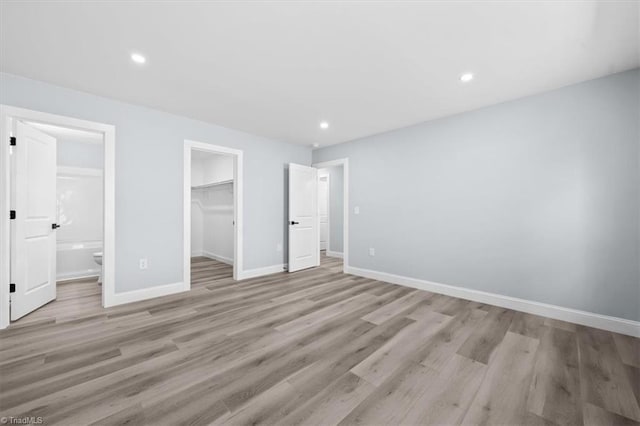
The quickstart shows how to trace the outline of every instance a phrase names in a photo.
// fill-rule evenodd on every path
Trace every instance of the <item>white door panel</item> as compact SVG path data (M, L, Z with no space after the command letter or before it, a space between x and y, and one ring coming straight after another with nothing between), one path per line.
M56 298L55 268L56 256L56 243L55 230L51 227L56 221L56 139L22 123L17 121L16 126L17 145L13 151L15 176L15 204L16 216L12 229L11 282L15 284L15 292L11 294L11 319L15 320Z
M36 237L32 238L28 238L25 245L26 253L26 258L33 264L42 265L42 267L31 268L26 271L26 282L25 280L26 293L28 294L48 284L50 280L49 272L50 266L50 252L47 238Z
M319 265L319 248L318 241L319 233L317 195L317 169L295 164L289 164L289 272L291 272Z

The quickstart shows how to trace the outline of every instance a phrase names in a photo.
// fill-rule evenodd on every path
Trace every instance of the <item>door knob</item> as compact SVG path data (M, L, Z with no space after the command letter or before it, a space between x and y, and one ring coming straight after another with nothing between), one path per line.
M55 223L51 225L52 229L54 230L62 226L58 224L56 224Z
M295 225L300 223L296 221L290 221L290 225Z

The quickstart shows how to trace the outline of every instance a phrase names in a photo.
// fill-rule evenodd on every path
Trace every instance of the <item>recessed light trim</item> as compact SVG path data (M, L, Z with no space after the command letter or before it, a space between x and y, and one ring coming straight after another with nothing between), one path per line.
M145 63L146 63L146 59L142 54L138 53L132 53L131 56L131 60L136 63L141 65Z
M327 121L323 121L319 123L321 124L319 125L321 129L325 130L329 128L329 123Z
M472 81L474 78L474 74L469 72L465 73L464 73L459 77L460 81L466 83Z

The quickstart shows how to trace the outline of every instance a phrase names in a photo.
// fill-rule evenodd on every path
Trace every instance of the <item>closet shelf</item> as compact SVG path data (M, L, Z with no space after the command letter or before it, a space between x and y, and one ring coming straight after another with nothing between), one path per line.
M214 183L199 185L191 186L191 189L204 189L219 186L231 184L233 184L233 180L224 180L226 181L222 181Z

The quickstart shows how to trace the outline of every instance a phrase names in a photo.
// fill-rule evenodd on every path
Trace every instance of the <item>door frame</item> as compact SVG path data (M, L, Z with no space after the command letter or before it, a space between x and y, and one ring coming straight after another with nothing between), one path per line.
M233 280L242 280L243 262L243 151L222 146L184 139L184 163L183 212L183 282L187 292L191 287L191 172L192 158L191 154L193 150L230 156L234 157L234 180L233 184L234 208L234 247Z
M329 161L313 163L312 166L319 169L328 167L341 166L343 167L343 272L347 273L349 266L349 157Z
M103 183L104 187L103 200L103 266L102 307L114 306L115 290L115 126L107 124L6 105L0 105L0 163L0 213L3 217L0 221L0 329L8 327L10 322L9 318L10 298L9 290L10 276L10 259L11 253L10 246L11 224L9 219L11 178L10 167L10 151L9 140L13 133L13 120L21 120L37 122L95 132L103 134Z

